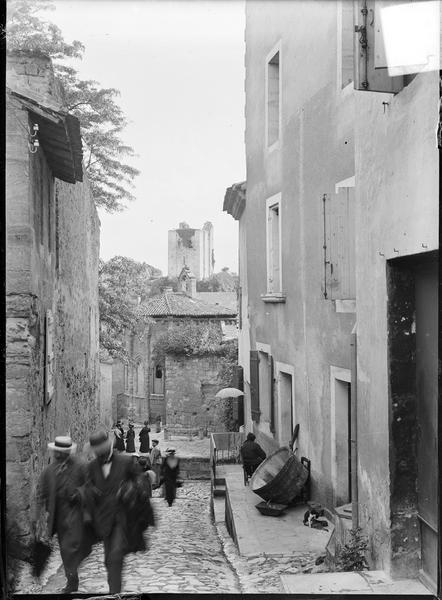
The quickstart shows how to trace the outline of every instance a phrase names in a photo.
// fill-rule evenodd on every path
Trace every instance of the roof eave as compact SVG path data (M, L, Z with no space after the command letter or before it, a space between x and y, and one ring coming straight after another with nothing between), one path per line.
M232 216L235 220L239 220L243 212L245 207L246 197L246 182L242 182L240 183L234 184L230 187L226 189L223 206L223 210Z
M81 134L79 120L72 115L47 107L40 103L17 92L9 90L12 96L17 98L25 110L30 114L31 118L39 127L37 138L44 151L47 161L54 177L71 184L83 181L83 171L82 162L83 158Z

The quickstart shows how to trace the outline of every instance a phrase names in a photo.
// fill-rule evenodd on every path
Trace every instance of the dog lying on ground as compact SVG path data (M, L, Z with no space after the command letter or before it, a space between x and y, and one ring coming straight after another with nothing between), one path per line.
M328 522L324 519L319 519L320 515L318 511L314 509L310 509L305 512L303 520L303 524L309 527L319 529L323 529L328 526Z

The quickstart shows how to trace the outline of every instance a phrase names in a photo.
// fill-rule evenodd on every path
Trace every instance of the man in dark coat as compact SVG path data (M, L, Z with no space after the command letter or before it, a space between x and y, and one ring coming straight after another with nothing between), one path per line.
M105 565L107 570L109 588L110 594L118 594L121 590L121 576L124 556L132 550L133 545L128 535L128 512L132 504L137 472L131 456L114 452L112 441L107 432L99 431L90 436L90 444L96 458L88 464L87 484L90 509L95 530L97 536L104 544Z
M73 456L76 446L68 436L58 436L53 443L49 443L48 447L53 453L53 462L45 468L39 480L35 518L35 525L40 521L42 509L47 511L47 532L51 537L56 533L58 538L61 556L67 580L66 586L62 591L66 593L76 592L79 586L78 569L81 562L90 552L93 541L91 531L84 523L84 487L86 476L86 465Z
M249 476L253 474L259 464L266 458L266 454L259 444L255 442L256 436L252 433L248 433L246 440L242 445L240 451L241 457L243 462L244 468Z

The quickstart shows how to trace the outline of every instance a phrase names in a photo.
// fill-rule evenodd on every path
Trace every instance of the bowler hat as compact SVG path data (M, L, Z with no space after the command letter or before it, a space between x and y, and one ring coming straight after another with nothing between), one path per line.
M78 444L73 443L70 436L56 436L54 442L47 443L50 450L70 454L75 452Z
M90 435L89 441L91 449L95 452L101 450L110 446L111 442L108 432L100 430Z

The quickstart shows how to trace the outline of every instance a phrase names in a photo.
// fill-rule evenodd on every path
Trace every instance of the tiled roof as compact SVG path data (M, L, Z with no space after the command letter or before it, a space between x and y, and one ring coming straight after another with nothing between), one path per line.
M169 316L182 317L223 317L232 319L236 317L236 311L220 306L207 303L197 298L193 298L182 292L163 292L161 295L155 296L143 302L140 307L143 311L145 316L156 317L165 317Z
M236 312L237 312L237 292L197 292L196 298L205 302L212 305L216 305L220 307L227 308Z

